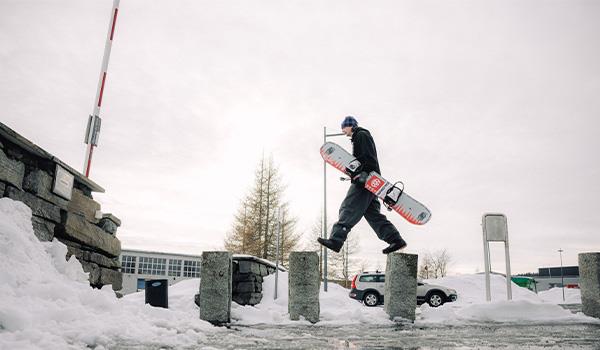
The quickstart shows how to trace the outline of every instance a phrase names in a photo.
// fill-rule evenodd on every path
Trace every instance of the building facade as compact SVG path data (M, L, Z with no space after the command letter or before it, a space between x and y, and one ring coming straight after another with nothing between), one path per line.
M119 258L123 280L122 288L120 293L124 295L136 292L144 289L146 280L157 279L167 279L171 285L185 279L196 278L200 278L201 264L201 255L195 255L176 254L136 250L129 250L123 249Z
M543 267L538 269L538 275L534 277L536 281L538 291L544 291L552 288L563 287L563 280L565 288L579 288L579 266L564 266L562 267Z

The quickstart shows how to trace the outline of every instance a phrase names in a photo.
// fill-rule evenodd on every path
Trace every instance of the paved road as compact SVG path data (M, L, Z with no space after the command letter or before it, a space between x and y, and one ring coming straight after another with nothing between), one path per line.
M277 349L285 348L290 349L412 349L449 348L476 349L484 348L579 349L600 349L600 325L486 325L454 327L418 327L412 326L382 327L366 326L322 327L233 327L228 337L209 338L206 344L218 348Z
M600 324L586 324L554 325L545 324L511 325L497 325L492 324L472 326L420 327L412 325L380 327L376 326L284 326L233 326L228 331L208 335L206 340L189 349L404 349L596 349L600 349ZM108 348L121 350L156 349L172 349L171 347L154 344L121 344Z

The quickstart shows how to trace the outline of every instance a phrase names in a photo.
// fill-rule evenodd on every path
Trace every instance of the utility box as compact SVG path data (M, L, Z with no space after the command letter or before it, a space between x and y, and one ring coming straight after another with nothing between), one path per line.
M145 303L150 305L156 307L168 308L168 279L155 279L153 280L145 280Z

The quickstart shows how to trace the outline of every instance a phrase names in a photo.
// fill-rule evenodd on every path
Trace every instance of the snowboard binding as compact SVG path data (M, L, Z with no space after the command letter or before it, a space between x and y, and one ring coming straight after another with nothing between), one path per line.
M361 163L357 160L355 159L348 164L345 172L352 177L353 177L358 174L359 174L362 168Z
M394 183L392 187L387 191L385 196L383 200L384 205L388 211L389 211L393 210L393 206L397 203L404 191L404 185L401 181L397 181L399 182ZM401 184L401 188L396 186L397 184Z

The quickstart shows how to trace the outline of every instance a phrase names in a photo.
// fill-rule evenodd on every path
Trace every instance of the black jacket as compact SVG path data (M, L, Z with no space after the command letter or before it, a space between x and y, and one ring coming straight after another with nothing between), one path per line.
M381 174L378 161L376 147L373 139L369 131L360 127L356 127L353 132L351 139L353 146L353 154L360 162L362 166L362 171L368 172L375 171L380 174Z

